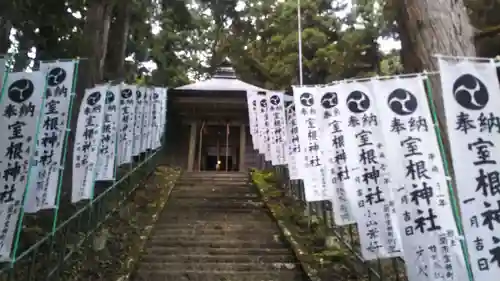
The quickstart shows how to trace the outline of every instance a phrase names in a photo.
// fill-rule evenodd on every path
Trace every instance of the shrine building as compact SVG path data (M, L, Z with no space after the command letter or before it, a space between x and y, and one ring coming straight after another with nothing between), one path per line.
M233 68L228 66L218 68L214 76L210 79L168 90L167 139L165 145L170 163L181 167L187 171L234 171L245 172L248 168L256 166L258 153L253 149L249 126L248 108L246 95L248 90L255 91L266 91L266 90L244 82L238 79Z

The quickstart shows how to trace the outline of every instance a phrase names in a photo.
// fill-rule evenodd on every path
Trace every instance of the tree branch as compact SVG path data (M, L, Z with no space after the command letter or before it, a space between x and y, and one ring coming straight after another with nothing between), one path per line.
M475 41L476 40L483 39L488 37L492 37L498 35L500 32L500 25L496 25L498 26L487 27L486 29L477 31L476 32L474 36Z

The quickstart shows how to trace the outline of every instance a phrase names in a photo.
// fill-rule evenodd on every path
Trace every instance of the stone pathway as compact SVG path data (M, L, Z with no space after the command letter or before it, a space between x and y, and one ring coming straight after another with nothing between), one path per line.
M172 192L170 199L156 225L151 238L146 247L146 251L132 280L137 281L282 281L303 281L308 280L300 268L292 252L281 240L281 234L259 198L248 184L247 175L242 173L193 172L184 174Z

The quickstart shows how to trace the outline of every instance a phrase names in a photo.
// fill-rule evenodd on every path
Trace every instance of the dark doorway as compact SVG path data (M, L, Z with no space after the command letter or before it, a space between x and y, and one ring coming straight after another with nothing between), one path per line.
M209 156L206 156L205 170L210 171L215 171L217 167L217 156L213 156L207 155Z
M239 155L238 151L239 131L229 128L229 129L225 126L215 126L209 125L203 127L197 144L197 159L200 172L201 171L238 171Z
M217 156L213 156L207 155L205 158L205 169L203 170L210 171L226 171L226 157L222 155L219 159L219 165L218 163ZM236 169L233 166L233 158L234 157L231 156L227 157L227 167L228 167L227 171L232 171Z
M227 158L227 171L232 171L233 169L233 158L234 157L230 156L228 157ZM226 171L226 158L224 155L221 159L221 163L222 162L220 166L221 166L220 171Z

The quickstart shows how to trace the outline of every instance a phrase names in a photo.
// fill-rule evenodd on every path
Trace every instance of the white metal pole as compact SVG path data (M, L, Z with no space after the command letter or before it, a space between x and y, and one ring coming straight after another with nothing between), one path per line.
M297 0L297 11L298 31L298 43L299 63L299 84L303 86L303 66L302 57L303 59L302 52L302 34L301 17L301 13L300 0Z

